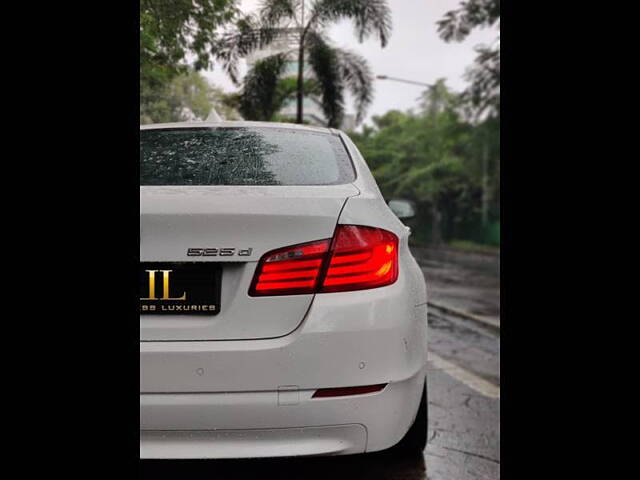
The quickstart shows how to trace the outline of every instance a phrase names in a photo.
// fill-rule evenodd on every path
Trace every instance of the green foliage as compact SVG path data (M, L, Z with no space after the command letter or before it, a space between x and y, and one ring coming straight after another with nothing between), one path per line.
M245 120L262 121L275 121L290 122L290 117L281 117L278 113L286 104L296 99L298 81L296 77L279 77L286 64L281 63L280 55L274 55L256 63L253 69L249 71L244 81L243 87L240 92L232 97L237 109ZM304 79L304 90L311 95L318 95L320 91L316 79Z
M200 74L194 71L178 75L165 85L161 85L152 91L157 100L151 102L141 103L140 124L184 121L197 119L202 120L206 119L213 107L220 114L229 119L237 118L232 100L219 89L213 86Z
M438 22L438 30L442 38L446 41L463 41L470 34L473 29L481 27L489 27L495 24L500 18L500 0L467 0L461 2L458 9L447 12L442 20Z
M270 120L282 106L285 97L279 94L283 89L282 87L278 93L278 80L284 71L287 64L286 56L282 54L276 54L256 62L252 70L249 71L244 80L244 84L240 98L240 112L245 119L263 121Z
M211 64L211 52L214 48L218 37L217 31L220 26L232 20L238 13L237 0L140 0L140 45L141 73L150 62L173 69L179 66L188 53L195 56L194 69L199 70L208 68Z
M339 127L344 115L344 83L341 73L339 55L338 51L330 46L322 38L311 35L309 35L310 43L308 50L308 61L314 73L319 85L321 93L321 103L323 112L328 120L329 127Z
M489 160L488 176L490 219L499 220L499 119L493 118L475 126L465 121L459 112L460 98L448 90L441 79L421 96L421 108L419 113L392 111L373 118L374 128L365 128L362 133L353 133L352 137L368 163L386 199L405 198L416 201L420 211L414 227L417 237L428 238L434 234L434 216L439 218L436 228L440 228L443 239L464 238L486 243L485 229L481 225L481 215L483 179L482 156L486 147Z
M485 236L484 240L486 244L500 246L500 222L498 221L489 225L485 232Z
M469 88L463 93L462 98L473 114L479 115L487 111L491 117L500 114L500 46L498 37L496 44L492 46L480 46L476 48L477 55L474 64L465 75L470 82ZM467 0L460 3L459 9L447 12L442 20L437 23L440 36L447 42L455 41L459 42L465 40L473 29L490 27L500 20L500 0Z
M168 121L175 117L174 107L167 97L170 82L179 75L188 73L187 56L193 57L193 69L200 70L211 67L212 53L217 44L219 27L234 19L238 15L237 0L140 0L140 123Z

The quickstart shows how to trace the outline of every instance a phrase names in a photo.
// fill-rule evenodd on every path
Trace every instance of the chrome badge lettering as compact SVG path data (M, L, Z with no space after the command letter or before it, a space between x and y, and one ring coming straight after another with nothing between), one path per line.
M242 249L230 248L190 248L186 251L188 256L197 256L214 257L218 256L222 257L239 256L251 256L253 248Z

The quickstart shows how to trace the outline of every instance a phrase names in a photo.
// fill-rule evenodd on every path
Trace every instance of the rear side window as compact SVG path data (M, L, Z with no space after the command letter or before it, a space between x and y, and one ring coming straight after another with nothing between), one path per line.
M275 128L224 127L220 128L194 128L140 130L140 185L331 185L349 183L355 180L355 174L348 154L339 137L328 133Z

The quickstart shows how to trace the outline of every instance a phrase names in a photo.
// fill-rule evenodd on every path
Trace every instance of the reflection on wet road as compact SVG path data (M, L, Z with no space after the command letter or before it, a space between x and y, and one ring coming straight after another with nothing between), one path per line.
M463 319L432 311L429 320L429 349L439 360L429 361L428 383L429 391L429 443L422 458L401 458L387 452L339 457L299 458L259 460L140 462L141 478L209 479L246 478L334 479L339 478L382 480L416 480L420 479L441 480L500 479L500 334L492 334ZM474 298L474 288L480 290L490 288L480 282L474 265L457 264L451 267L445 260L419 258L428 281L436 291L447 292L446 285L451 279L442 273L448 270L455 271L459 278L474 278L473 282L455 285L455 291L470 291L470 298ZM486 314L499 313L499 289L498 294L484 297ZM494 286L499 266L493 268L484 261L481 274L489 278L488 283ZM438 269L438 275L429 282L431 269ZM476 298L482 297L475 291Z

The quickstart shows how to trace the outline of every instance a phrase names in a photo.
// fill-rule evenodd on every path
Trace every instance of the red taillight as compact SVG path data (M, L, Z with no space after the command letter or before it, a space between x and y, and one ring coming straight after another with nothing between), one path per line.
M329 249L330 239L307 243L272 251L264 255L259 263L249 292L250 296L303 294L316 292L320 272L326 257L326 253Z
M398 276L398 238L392 233L378 228L348 225L339 225L333 238L289 247L269 252L263 256L259 263L249 292L250 296L303 294L348 291L380 287L394 283Z
M398 273L398 238L393 233L377 228L346 225L341 225L337 229L331 251L331 258L320 292L334 292L367 289L393 284L397 279Z

